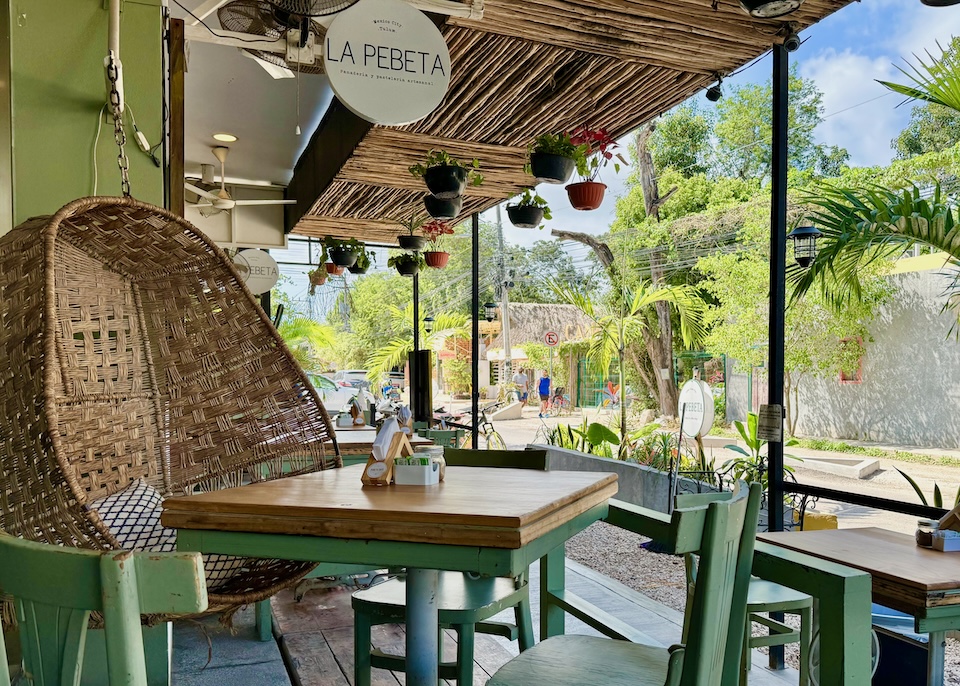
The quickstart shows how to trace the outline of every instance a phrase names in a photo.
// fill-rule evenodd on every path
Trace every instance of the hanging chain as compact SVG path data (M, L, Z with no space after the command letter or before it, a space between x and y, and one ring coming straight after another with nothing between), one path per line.
M126 136L123 126L120 96L117 86L118 78L118 70L114 55L111 51L107 68L107 73L110 84L109 102L114 120L115 140L119 150L117 161L121 177L121 188L123 197L130 197L131 191L129 177L129 160L125 152Z

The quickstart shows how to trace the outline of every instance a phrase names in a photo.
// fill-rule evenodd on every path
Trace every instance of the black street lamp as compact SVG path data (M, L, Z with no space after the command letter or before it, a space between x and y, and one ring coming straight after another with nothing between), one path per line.
M811 265L817 254L816 240L824 234L813 226L798 226L786 236L794 242L794 255L796 263L802 268L806 268Z
M489 323L495 320L497 316L496 310L497 308L497 304L492 302L488 302L484 304L484 310L485 318Z
M423 323L425 332L428 334L432 333L434 329L434 324L435 320L432 316L428 316L424 318Z

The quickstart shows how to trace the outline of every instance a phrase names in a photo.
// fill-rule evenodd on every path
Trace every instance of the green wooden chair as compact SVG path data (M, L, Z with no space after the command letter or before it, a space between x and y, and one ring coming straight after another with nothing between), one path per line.
M529 591L526 574L517 579L476 577L456 572L441 572L439 581L438 610L440 625L456 630L457 638L456 662L442 662L439 666L440 678L455 680L461 686L470 686L473 682L475 632L500 635L519 642L520 651L524 651L534 646L534 633L529 600ZM405 672L405 658L371 649L371 626L388 623L402 623L405 619L405 582L401 577L353 594L352 603L355 614L355 686L369 686L371 682L371 667ZM499 451L458 449L447 447L443 453L448 466L497 467L546 470L546 450ZM501 611L514 607L516 625L486 621Z
M22 648L24 673L34 686L73 686L79 683L90 612L102 612L107 652L107 671L110 686L146 686L147 682L140 614L192 614L207 610L207 595L202 559L200 553L136 553L128 551L99 552L27 541L0 532L0 589L14 598ZM0 686L10 686L5 646L0 632Z
M746 686L749 672L752 666L751 649L760 647L782 645L798 642L800 667L799 686L809 686L809 654L813 623L813 600L812 596L774 582L752 577L748 589L744 635L740 665L740 685ZM690 619L689 606L696 584L698 564L696 555L687 553L684 557L687 584L688 610L685 614L683 631L684 641L689 629ZM729 498L730 493L677 494L675 501L677 508L696 507L710 502ZM800 630L770 617L773 611L799 615L800 620ZM752 636L752 625L755 621L768 629L768 635Z
M725 675L724 667L732 661L738 666L753 550L743 551L745 541L754 539L760 499L760 485L742 488L729 499L673 512L666 532L671 550L677 553L700 552L699 582L692 601L690 631L685 643L664 648L598 637L567 635L548 638L507 663L487 682L487 686L570 686L603 682L607 686L720 686ZM650 519L643 516L643 509L617 503L618 512L607 521L642 534Z

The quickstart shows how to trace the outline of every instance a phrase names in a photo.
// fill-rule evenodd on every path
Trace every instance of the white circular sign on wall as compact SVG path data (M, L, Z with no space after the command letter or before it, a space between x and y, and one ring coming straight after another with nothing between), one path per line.
M254 295L259 295L268 291L279 281L279 266L272 256L263 250L253 249L239 252L233 257L233 261L246 285Z
M683 418L681 429L683 433L690 437L694 437L708 433L714 423L714 400L710 388L706 382L696 379L691 379L684 384L680 391L678 406L678 416Z
M441 32L428 17L402 0L362 0L338 14L326 32L323 49L324 68L332 89L340 101L350 110L365 120L381 125L405 125L421 119L438 107L446 92L450 81L451 63L447 46Z

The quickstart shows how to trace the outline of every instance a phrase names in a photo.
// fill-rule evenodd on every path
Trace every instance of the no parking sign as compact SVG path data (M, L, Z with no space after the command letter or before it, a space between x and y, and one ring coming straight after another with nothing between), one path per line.
M554 347L558 345L559 341L559 335L555 332L549 331L544 334L544 341L547 346Z

